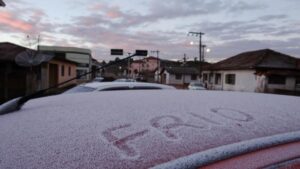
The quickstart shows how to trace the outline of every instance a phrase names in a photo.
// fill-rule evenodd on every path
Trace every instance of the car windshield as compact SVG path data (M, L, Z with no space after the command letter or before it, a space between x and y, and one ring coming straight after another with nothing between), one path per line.
M80 86L77 86L68 90L65 92L64 91L65 94L76 93L87 92L91 92L96 90L96 88L95 88L84 86L78 85Z
M205 86L201 83L192 83L191 86L201 87Z
M136 80L132 79L118 79L113 82L136 82Z

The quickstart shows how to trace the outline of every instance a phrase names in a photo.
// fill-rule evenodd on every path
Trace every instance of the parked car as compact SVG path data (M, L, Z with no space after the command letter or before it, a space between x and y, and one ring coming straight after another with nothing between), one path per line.
M79 93L72 95L58 95L30 100L18 111L0 116L0 168L45 168L49 169L66 168L152 168L166 168L170 169L183 168L222 168L226 169L239 168L299 168L300 148L300 97L250 93L207 91L201 93L184 90L135 90L137 91Z
M96 77L92 80L95 82L101 82L105 79L102 77Z
M203 83L197 82L191 82L188 87L189 90L206 90L206 89Z
M117 79L113 81L115 82L136 82L136 80L134 79L124 78L120 78L122 79Z
M151 83L137 82L117 82L119 83L111 82L91 82L85 84L79 85L64 92L66 94L72 93L87 92L103 91L122 90L140 90L159 89L175 89L174 87L166 85L160 84Z

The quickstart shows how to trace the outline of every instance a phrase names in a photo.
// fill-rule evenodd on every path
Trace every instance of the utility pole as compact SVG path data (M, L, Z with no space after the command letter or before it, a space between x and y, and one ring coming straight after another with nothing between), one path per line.
M202 60L204 63L205 59L204 61L205 55L205 49L207 46L206 45L202 45L202 56L203 60Z
M128 80L130 76L129 71L130 73L130 61L131 57L130 59L129 57L128 62L127 75ZM128 58L131 54L130 51L129 53L128 51Z
M157 59L157 73L158 71L157 76L157 80L159 83L159 76L158 75L160 70L160 66L159 55L160 51L158 50L154 50L156 51L151 51L151 53L156 53Z
M189 32L188 35L190 35L194 36L199 37L199 75L201 79L202 77L202 68L203 70L202 66L202 63L204 59L204 56L202 56L202 36L205 34L201 32Z

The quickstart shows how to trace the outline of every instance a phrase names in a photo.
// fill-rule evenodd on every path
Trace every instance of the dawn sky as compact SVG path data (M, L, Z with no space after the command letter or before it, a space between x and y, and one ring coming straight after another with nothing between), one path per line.
M93 0L53 0L49 1L31 0L5 0L6 8L0 7L0 42L10 41L30 48L29 43L25 38L29 35L33 42L39 34L41 38L41 45L71 46L76 47L90 48L93 52L93 57L99 60L115 59L109 55L110 48L122 48L127 52L131 52L137 49L160 50L160 57L166 59L181 59L185 52L190 60L198 55L198 45L190 45L190 41L199 42L196 37L186 36L189 31L199 31L204 32L203 43L210 48L211 52L206 54L206 60L213 61L232 56L241 52L266 48L270 48L300 58L300 0L294 0L180 0L171 0L167 1L159 0Z

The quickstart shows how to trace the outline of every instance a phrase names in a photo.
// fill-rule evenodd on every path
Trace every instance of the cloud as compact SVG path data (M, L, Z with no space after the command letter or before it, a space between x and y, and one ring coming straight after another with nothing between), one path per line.
M246 1L236 1L238 2L233 2L233 3L229 5L228 12L232 12L236 13L239 12L237 13L244 12L250 10L257 10L267 8L267 6L263 4L259 3L255 2L257 3L250 3Z
M203 43L207 44L213 50L209 55L210 58L220 58L232 56L240 52L268 47L285 51L292 54L300 53L299 44L296 42L300 28L300 24L288 19L288 14L273 14L263 13L263 16L252 14L256 17L235 18L229 17L225 20L218 19L218 15L227 16L236 15L246 11L257 12L254 10L260 10L270 8L263 4L252 1L230 0L191 0L187 1L179 0L166 1L156 0L151 0L143 1L145 11L125 8L114 3L106 1L99 3L82 1L76 0L82 8L88 9L86 14L78 12L78 15L73 15L70 22L62 23L51 22L48 20L49 16L40 9L32 7L27 4L19 5L25 1L18 0L20 3L14 2L15 8L7 11L10 14L0 18L1 25L1 19L9 17L5 22L16 21L31 27L26 29L22 26L12 27L12 24L2 23L0 31L7 33L32 33L30 34L42 33L43 42L49 44L80 47L92 49L94 56L98 59L112 59L109 54L110 48L122 48L126 51L131 52L136 49L161 50L161 58L181 58L185 52L191 58L198 56L198 50L197 46L190 46L186 34L190 30L199 30L199 28L206 33ZM171 25L172 28L181 25L175 29L166 29L163 25ZM210 16L215 17L215 20L209 19ZM278 22L278 20L284 21L284 24ZM64 0L70 2L75 3L70 0ZM172 25L176 21L176 26ZM19 11L23 11L20 15Z
M280 20L288 18L286 17L288 16L284 14L281 14L277 15L267 15L259 17L259 20L265 21Z
M2 28L0 30L3 29L7 30L5 31L12 30L20 32L28 32L32 30L33 28L34 27L30 24L22 20L15 18L14 15L8 12L2 11L0 11L0 25Z
M22 0L18 0L7 3L9 6L4 10L0 11L0 32L4 32L7 34L14 34L18 33L23 34L28 34L32 35L39 34L43 32L55 32L55 30L58 26L60 26L45 20L49 17L48 16L43 10L38 8L32 7L32 4L30 4Z
M299 57L300 59L300 53L299 55L300 49L300 38L292 38L285 41L277 40L251 40L247 39L228 42L224 44L217 46L215 50L212 50L211 56L213 56L219 58L227 58L243 52L247 51L270 48L271 49L284 53L288 54L295 57Z

